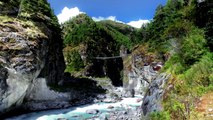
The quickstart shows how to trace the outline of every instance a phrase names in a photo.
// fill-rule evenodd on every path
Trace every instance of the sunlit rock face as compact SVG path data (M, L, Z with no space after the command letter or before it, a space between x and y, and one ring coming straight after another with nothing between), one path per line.
M7 21L9 22L2 22L0 25L0 49L1 49L0 53L1 81L1 85L2 87L0 88L1 92L0 110L3 111L11 106L15 106L20 104L24 98L28 90L32 84L34 79L38 76L41 70L44 66L45 54L47 52L47 48L45 48L47 38L44 34L38 33L34 34L36 36L31 36L33 35L32 31L29 29L25 29L22 23L18 21L11 22ZM8 18L3 18L3 17L0 19L10 19Z
M126 90L127 95L128 93L130 94L133 89L136 94L141 94L145 95L146 92L150 84L158 75L158 71L161 69L162 65L161 59L157 57L158 56L153 53L147 53L149 52L143 49L146 49L142 46L140 46L134 50L131 55L127 56L123 58L124 62L124 81L123 79L124 85L124 87Z
M69 100L73 98L71 97L76 98L74 97L76 94L69 92L59 92L52 90L47 86L46 79L42 78L37 78L34 82L33 86L30 92L26 95L25 100L26 101L23 106L23 108L29 110L33 111L38 110L54 109L59 108L65 108L69 106Z
M63 56L60 47L56 47L59 45L58 41L54 41L51 36L52 31L44 24L40 23L39 24L35 22L23 20L16 19L12 17L6 16L0 16L0 112L4 112L11 109L21 105L26 96L26 95L30 93L36 80L38 80L41 78L45 79L49 83L51 82L56 83L62 79L64 67ZM44 26L41 28L39 27Z
M150 53L147 51L145 46L140 46L134 50L131 55L125 58L124 59L124 87L126 91L126 93L130 95L131 97L131 94L136 94L140 93L140 94L144 95L142 107L141 107L143 111L143 118L146 119L147 115L148 114L155 111L159 111L163 109L161 103L163 99L163 96L166 90L165 86L170 76L164 73L160 73L159 71L163 66L163 57L166 57L164 56L157 55L154 53ZM135 90L134 91L134 92L131 91Z
M150 113L156 111L161 111L163 108L161 104L162 100L163 100L163 96L165 92L165 87L164 87L169 78L170 75L164 74L159 74L150 84L150 85L144 97L142 107L144 117L145 116Z

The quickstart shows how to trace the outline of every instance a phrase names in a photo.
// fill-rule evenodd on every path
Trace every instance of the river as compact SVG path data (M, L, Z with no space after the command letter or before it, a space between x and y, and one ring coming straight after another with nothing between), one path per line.
M133 98L122 98L121 100L114 103L99 102L91 104L74 107L71 107L66 109L62 109L43 111L30 113L21 115L6 119L7 120L101 120L108 119L108 120L112 119L116 119L119 117L136 117L132 119L136 120L140 118L137 117L139 117L140 111L136 110L139 109L142 103L142 100L143 96L139 95L135 95L135 97Z

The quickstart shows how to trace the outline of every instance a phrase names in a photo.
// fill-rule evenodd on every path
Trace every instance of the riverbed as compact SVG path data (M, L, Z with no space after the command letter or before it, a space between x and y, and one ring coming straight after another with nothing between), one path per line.
M20 116L16 116L12 118L6 119L9 120L93 120L116 119L119 117L129 117L136 117L132 119L137 120L140 116L140 107L142 103L142 100L143 96L139 95L135 95L135 97L131 98L122 98L121 100L114 103L99 102L91 104L74 107L71 107L67 109L50 110L46 111L35 112L21 115Z

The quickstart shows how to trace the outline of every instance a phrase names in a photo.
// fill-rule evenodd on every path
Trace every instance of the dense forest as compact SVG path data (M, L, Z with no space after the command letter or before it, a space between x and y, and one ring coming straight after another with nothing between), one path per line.
M97 57L104 57L119 56L120 54L119 52L121 47L123 47L130 50L133 46L140 42L140 37L139 29L136 29L128 25L121 23L117 23L113 21L109 21L109 20L97 22L93 21L90 17L85 14L81 14L62 24L63 28L64 47L64 53L65 59L67 63L67 67L66 71L71 73L75 76L89 76L102 77L107 76L114 80L116 85L121 83L122 77L122 72L123 64L121 59L117 59L104 61L95 59Z
M144 44L148 44L151 50L154 51L169 55L169 59L165 62L165 66L161 72L165 72L172 75L167 86L170 86L171 88L165 96L163 102L164 110L159 113L153 113L153 119L165 119L197 119L196 113L194 113L194 104L199 97L200 96L210 90L213 91L213 63L212 42L213 38L211 33L213 32L213 8L211 0L200 1L192 0L169 0L165 6L159 6L156 11L153 21L144 29L146 36L143 40Z
M70 72L84 70L88 64L97 64L95 68L96 68L101 64L107 67L106 63L94 62L93 57L98 56L114 56L119 55L119 51L122 45L126 47L130 53L137 45L147 46L149 52L151 52L161 56L165 63L163 68L161 71L171 75L169 81L165 87L169 88L164 96L163 103L163 112L155 112L151 115L153 120L180 119L196 119L197 115L194 108L196 102L199 97L208 91L213 91L213 55L212 51L213 41L213 3L209 0L200 1L194 0L168 0L165 6L159 5L152 21L138 29L132 27L125 24L107 20L106 21L94 22L89 16L82 14L74 18L63 24L64 51L67 64L67 71ZM89 56L87 60L84 60L81 56L85 53ZM99 73L100 77L104 77L104 71L103 73ZM93 72L96 73L102 69L100 68ZM121 71L122 67L117 71L117 72ZM116 65L118 62L114 62Z

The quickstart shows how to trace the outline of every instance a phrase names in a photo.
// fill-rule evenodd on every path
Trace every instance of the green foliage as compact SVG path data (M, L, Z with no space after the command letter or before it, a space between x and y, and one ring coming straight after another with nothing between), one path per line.
M111 79L113 84L115 85L122 84L120 79L121 77L120 72L122 69L122 59L120 58L109 60L104 60L94 59L97 57L104 57L119 56L119 54L121 46L126 46L124 47L128 48L132 47L132 44L128 36L125 35L120 32L114 27L108 27L99 22L97 22L93 21L90 17L85 14L81 14L62 24L63 30L64 46L67 51L70 51L70 48L78 48L78 51L84 54L86 54L84 61L85 69L84 73L78 72L77 71L78 74L82 74L86 73L86 75L98 77L102 77L107 76ZM71 67L75 65L74 64L70 64L70 68ZM74 71L72 73L76 74L76 72L73 68ZM69 64L69 60L67 63Z
M90 17L85 14L81 14L66 22L62 25L63 27L64 46L67 47L69 46L74 47L84 44L82 45L86 46L84 50L88 56L86 62L87 60L87 64L92 64L90 63L95 62L93 58L99 56L112 56L119 55L119 52L121 45L127 46L125 47L130 48L132 44L128 37L118 31L112 27L107 27L98 22L99 23L94 22Z
M76 46L80 44L81 43L86 43L88 41L93 41L93 37L97 36L94 41L97 39L99 39L97 35L95 34L99 34L97 32L100 28L90 17L85 14L81 14L71 20L63 24L64 42L65 45L69 45Z
M164 101L164 109L170 113L174 120L175 119L188 119L190 116L190 111L193 109L195 100L200 96L206 92L212 90L213 90L213 78L212 80L213 72L213 53L207 52L196 62L187 69L183 67L180 67L180 69L176 69L179 68L176 66L182 66L180 63L178 64L175 62L181 58L173 58L169 60L166 64L166 67L170 66L170 68L165 68L168 70L172 70L173 77L174 76L176 76L174 83L174 89L170 92L168 96ZM170 64L174 63L174 65Z
M123 45L128 48L130 49L131 48L133 43L130 41L129 37L121 33L115 29L111 27L109 27L105 29L108 34L112 36L113 39L117 42L116 47L119 49L121 45Z
M109 31L112 36L119 36L117 37L118 39L115 38L116 40L117 41L129 48L129 47L131 48L132 46L142 42L142 40L141 29L137 29L128 25L121 23L116 22L109 20L106 20L98 22L103 25L107 30L108 31Z
M17 8L18 10L19 5L21 0L1 0L0 3L0 8L1 12L0 10L0 15L5 15L16 16L18 13Z
M68 65L67 63L67 67L65 71L70 72L74 71L78 71L82 69L83 67L84 69L84 64L82 59L81 58L80 53L79 55L78 51L74 51L76 50L73 51L69 53L67 53L66 57Z
M206 0L200 3L196 3L195 14L195 19L196 17L195 23L200 27L205 29L205 33L208 45L212 52L213 50L213 33L212 35L213 31L213 13L212 0Z
M143 32L145 31L146 37L143 37L144 41L150 45L150 50L165 54L169 54L169 58L166 62L162 71L173 75L170 80L170 84L174 88L166 94L163 102L164 110L163 112L167 111L171 119L190 119L190 113L193 109L194 103L200 96L208 91L213 90L213 57L213 53L211 52L212 48L212 21L212 10L212 5L209 0L199 3L195 0L169 0L165 6L159 6L156 11L153 21L144 28L143 27ZM161 116L159 115L153 115L156 116Z
M192 30L189 35L185 37L183 42L182 49L182 59L183 59L185 64L190 65L191 65L199 59L207 50L205 47L206 43L206 40L205 40L203 31L195 28L195 29Z
M201 30L195 27L191 27L189 31L184 34L188 33L187 35L179 36L175 39L171 39L169 40L171 45L169 51L170 49L173 53L174 54L170 57L169 61L167 61L163 70L170 69L169 71L176 74L180 74L184 71L189 68L190 65L192 65L201 58L204 53L208 50L205 46L206 46L206 41L204 37L204 33L203 30ZM169 31L168 33L170 33Z
M151 44L152 48L149 49L156 49L163 52L168 51L167 46L165 46L165 43L167 43L169 39L174 38L180 38L187 34L187 33L190 29L192 24L193 23L187 22L192 20L190 19L192 18L187 15L190 15L192 13L193 7L189 6L186 5L187 1L181 0L168 0L167 4L165 6L159 5L157 9L156 8L156 13L152 22L146 26L144 31L142 32L145 32L145 36L141 37L145 40L143 41L147 41ZM188 17L190 18L189 20L185 19L184 21L184 18L186 18ZM158 45L156 48L156 44Z
M21 2L19 8L19 12L18 17L22 18L29 19L40 22L46 22L44 23L50 26L60 27L59 26L58 21L56 16L54 15L53 11L50 6L50 4L46 1L48 0L21 0Z
M170 120L170 116L168 112L164 111L160 112L152 112L150 115L150 120Z
M200 86L207 87L211 84L213 84L213 81L211 77L212 77L213 73L213 55L212 53L208 53L202 57L199 62L198 62L192 66L191 67L190 69L185 72L183 78L184 76L184 79L188 82L186 83L192 86Z
M188 103L193 101L189 101L189 100L186 96L184 100L185 100L183 103L182 99L183 99L181 95L179 99L177 95L176 97L175 94L171 94L171 96L169 96L169 99L168 97L166 103L164 100L164 109L168 111L168 113L171 117L169 118L176 120L176 119L185 120L189 118L189 114L187 113L190 112L185 110L190 110L187 105L190 104Z
M98 22L108 28L112 28L124 34L124 35L128 35L136 29L128 25L121 23L116 22L109 20L105 20Z
M105 45L110 45L110 42L112 42L116 45L112 45L116 47L115 49L119 50L121 45L123 45L127 47L127 48L131 48L132 47L132 43L129 36L128 36L126 31L128 31L130 26L125 25L111 21L97 22L99 23L94 22L90 17L85 14L81 14L73 18L69 21L63 24L64 41L64 45L67 46L76 46L82 43L86 44L90 43L101 42L109 42ZM131 30L133 31L134 30L131 26ZM119 30L119 27L123 27L121 28Z

